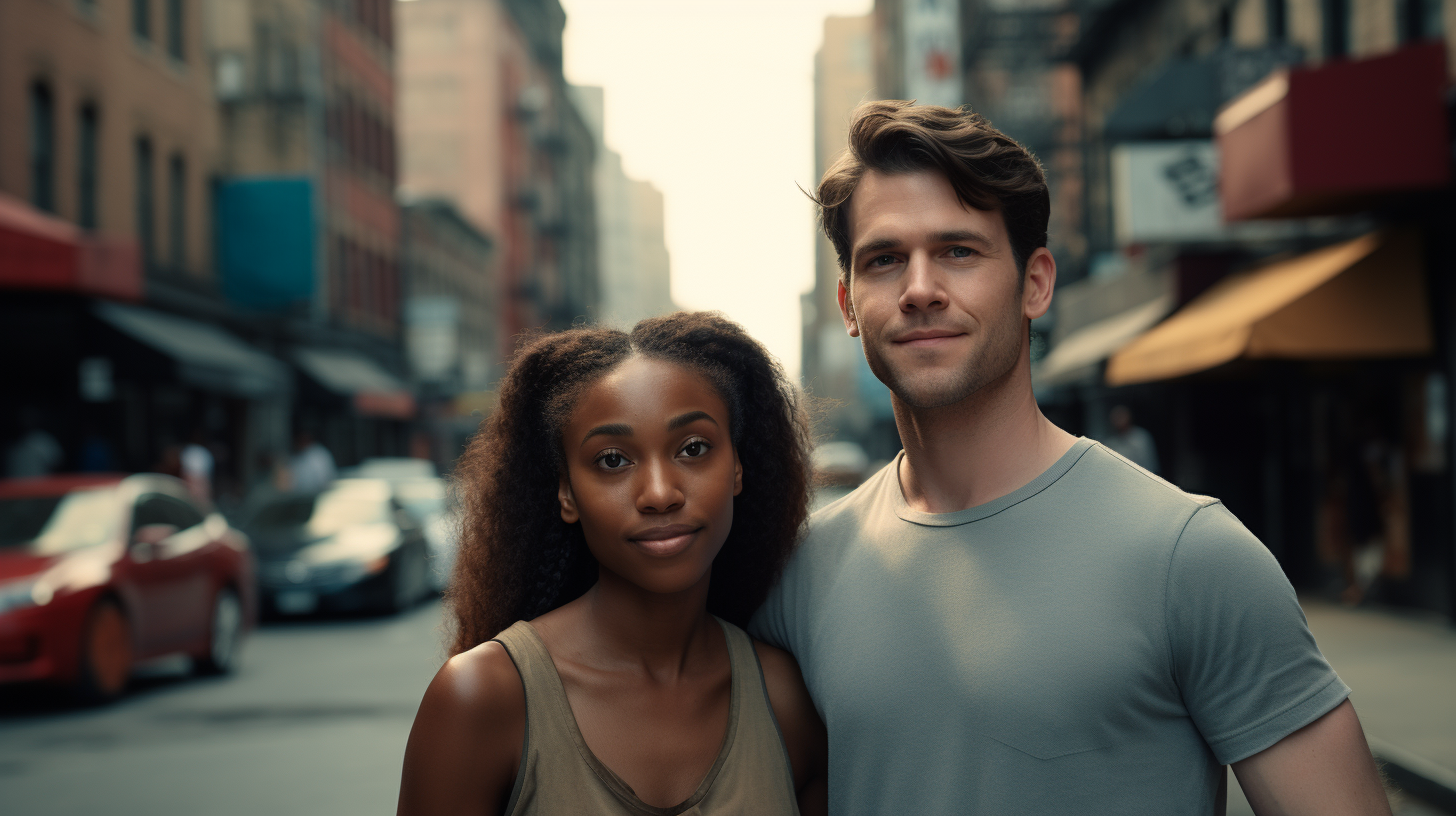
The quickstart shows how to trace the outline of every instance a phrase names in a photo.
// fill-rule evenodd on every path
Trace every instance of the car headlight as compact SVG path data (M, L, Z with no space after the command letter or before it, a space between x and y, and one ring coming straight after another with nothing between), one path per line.
M49 603L53 596L53 591L45 584L35 579L29 579L0 584L0 615L14 610Z

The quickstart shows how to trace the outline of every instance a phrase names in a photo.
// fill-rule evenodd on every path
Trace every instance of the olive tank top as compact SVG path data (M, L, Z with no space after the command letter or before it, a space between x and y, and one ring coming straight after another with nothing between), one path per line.
M730 652L731 684L728 726L719 754L695 792L677 807L661 808L643 803L628 785L597 758L586 745L568 703L564 687L543 641L529 623L520 620L495 638L506 649L522 678L526 703L526 734L520 766L505 813L511 816L562 816L582 814L620 816L716 816L723 814L766 816L798 813L794 784L786 749L770 705L758 659L746 632L719 618Z

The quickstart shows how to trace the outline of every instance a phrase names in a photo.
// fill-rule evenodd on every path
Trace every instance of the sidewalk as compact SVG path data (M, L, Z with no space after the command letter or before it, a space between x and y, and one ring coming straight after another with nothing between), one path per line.
M1371 745L1391 782L1406 792L1451 813L1456 813L1456 627L1434 616L1364 608L1353 609L1310 598L1302 598L1302 606L1319 647L1352 691L1351 697Z

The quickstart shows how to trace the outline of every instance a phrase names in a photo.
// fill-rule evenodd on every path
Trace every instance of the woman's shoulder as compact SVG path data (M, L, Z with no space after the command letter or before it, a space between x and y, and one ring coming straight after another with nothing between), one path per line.
M502 645L492 640L448 659L428 687L417 713L406 750L399 813L500 812L516 776L525 735L526 717L524 688L511 657Z
M455 716L466 716L477 720L482 718L494 720L525 719L525 692L521 677L511 656L500 642L491 640L451 657L441 668L426 693L426 703L432 702L453 712Z

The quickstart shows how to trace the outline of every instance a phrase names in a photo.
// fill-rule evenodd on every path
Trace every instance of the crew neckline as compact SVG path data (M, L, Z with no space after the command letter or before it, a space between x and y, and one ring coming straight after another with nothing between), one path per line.
M886 469L897 515L900 519L920 526L941 527L957 526L977 521L997 514L1036 495L1063 477L1096 442L1086 437L1078 437L1070 448L1052 465L1025 485L1005 495L980 505L949 513L928 513L914 509L906 501L899 478L900 466L905 454L902 449Z

